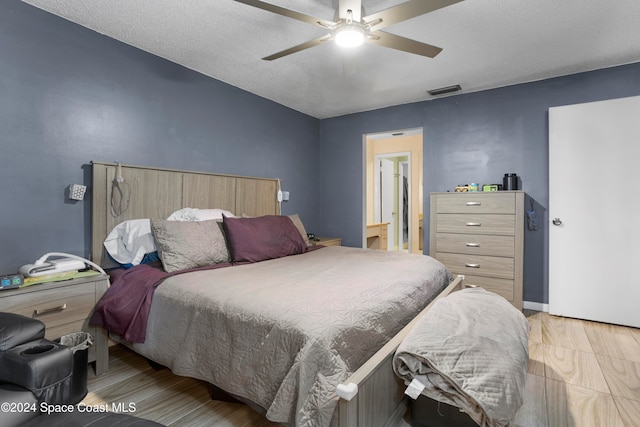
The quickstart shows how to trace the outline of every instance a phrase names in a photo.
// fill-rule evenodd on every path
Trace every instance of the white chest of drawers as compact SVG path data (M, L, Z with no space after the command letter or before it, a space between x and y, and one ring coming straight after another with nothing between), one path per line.
M430 254L446 265L454 275L464 274L466 287L479 286L503 296L517 308L522 310L523 298L524 209L525 192L520 191L504 191L500 192L454 193L430 193Z

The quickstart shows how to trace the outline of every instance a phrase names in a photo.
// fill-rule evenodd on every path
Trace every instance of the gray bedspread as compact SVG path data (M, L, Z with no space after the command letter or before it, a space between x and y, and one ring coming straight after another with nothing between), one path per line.
M481 426L506 426L522 404L528 361L528 347L529 325L525 316L499 295L477 288L455 292L436 302L425 316L419 320L399 346L394 356L394 371L408 384L415 379L423 386L422 395L460 408Z
M136 351L182 375L201 379L214 384L228 392L256 403L265 410L268 419L292 425L320 427L329 425L337 404L336 387L404 326L449 283L450 275L442 264L427 256L332 246L302 254L251 264L214 270L193 272L168 278L155 291L149 317L145 343L132 345Z

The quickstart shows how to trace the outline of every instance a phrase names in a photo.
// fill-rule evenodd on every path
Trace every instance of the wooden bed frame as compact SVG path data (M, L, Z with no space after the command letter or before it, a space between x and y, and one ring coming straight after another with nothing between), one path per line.
M436 301L454 292L463 288L463 276L457 276L435 299L395 336L356 371L339 387L339 406L339 427L361 427L382 426L389 427L399 425L407 409L407 398L404 394L405 386L401 379L394 374L392 363L394 354L397 348L411 329L430 309ZM355 390L356 394L350 399L340 391L345 388L350 391Z
M228 210L237 215L244 214L251 216L276 215L281 213L276 197L278 186L278 179L260 178L116 164L112 163L92 162L93 168L92 215L92 260L106 268L114 267L115 263L106 256L103 247L104 240L114 226L125 220L145 218L166 218L173 212L184 207L199 208L215 208ZM407 401L404 393L405 385L393 372L392 363L394 352L411 328L431 307L439 299L462 287L463 276L458 276L447 288L412 321L367 361L338 388L339 401L338 408L339 427L372 427L393 426L399 424L407 409ZM111 204L116 176L124 177L123 186L130 190L127 209L119 215L114 215Z
M105 253L103 243L109 232L119 223L126 220L149 218L154 219L165 219L173 212L185 207L208 209L222 209L230 211L237 215L259 216L264 215L279 215L280 211L277 199L278 179L271 179L177 170L96 162L92 163L93 188L92 193L92 261L108 268L117 266ZM122 202L122 206L129 206L119 215L114 215L111 204L116 188L114 182L117 176L124 178L120 185L129 195L128 200Z

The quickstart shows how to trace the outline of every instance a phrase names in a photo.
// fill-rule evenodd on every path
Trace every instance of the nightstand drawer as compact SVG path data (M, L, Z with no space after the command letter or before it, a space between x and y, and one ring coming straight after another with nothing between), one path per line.
M436 231L439 233L455 233L478 234L515 235L515 222L516 220L514 215L489 214L438 214L437 219Z
M514 279L514 259L505 257L479 256L460 254L456 254L442 253L438 252L435 257L444 264L450 271L454 271L466 275L474 275L510 279Z
M89 332L93 337L95 328L88 326L88 320L83 321L75 321L71 323L62 324L57 326L51 327L47 326L45 332L45 338L50 340L54 340L66 335L74 333L81 331L85 331ZM91 347L89 350L90 355L94 352L95 348ZM92 357L90 356L89 360L95 360L95 356Z
M79 285L14 295L10 298L0 298L0 310L9 311L29 317L40 320L46 324L46 338L57 338L63 334L58 335L58 331L76 332L82 329L83 324L90 314L95 304L95 287L91 285L85 286ZM60 329L63 325L67 325L67 327Z
M450 194L438 194L437 205L437 213L453 213L472 214L476 213L511 214L515 213L515 193L494 193L490 194L482 193L452 193Z
M466 254L479 255L485 255L507 257L513 257L515 250L515 240L514 236L487 235L473 234L436 233L436 248L437 252L442 252Z

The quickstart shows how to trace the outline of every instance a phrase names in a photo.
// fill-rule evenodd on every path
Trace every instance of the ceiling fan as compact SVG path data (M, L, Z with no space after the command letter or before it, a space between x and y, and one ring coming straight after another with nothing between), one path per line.
M312 24L328 30L328 34L265 57L261 59L270 61L322 44L327 41L334 40L337 44L347 47L355 47L365 42L410 53L432 58L442 51L441 48L389 33L380 30L397 23L453 4L463 0L411 0L363 17L364 11L360 0L339 0L335 21L318 18L259 0L235 0L235 1L284 16Z

